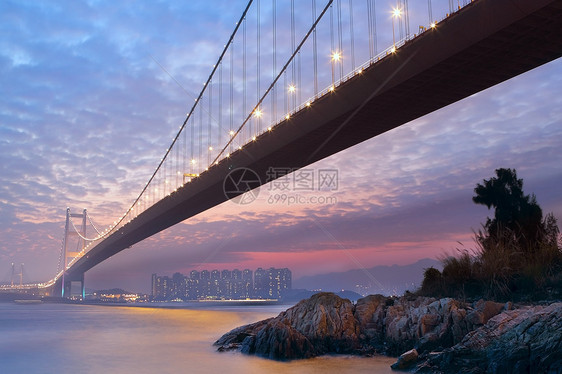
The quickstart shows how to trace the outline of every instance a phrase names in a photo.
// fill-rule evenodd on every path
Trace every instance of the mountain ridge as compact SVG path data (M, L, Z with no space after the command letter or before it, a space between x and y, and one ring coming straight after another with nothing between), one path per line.
M434 267L441 270L442 266L438 260L427 258L423 258L411 264L403 265L381 265L366 269L353 269L343 272L334 272L310 276L306 276L293 280L293 288L302 288L312 290L318 290L335 292L343 290L347 290L354 291L362 295L371 294L381 294L386 296L403 294L406 290L413 291L421 285L424 269Z

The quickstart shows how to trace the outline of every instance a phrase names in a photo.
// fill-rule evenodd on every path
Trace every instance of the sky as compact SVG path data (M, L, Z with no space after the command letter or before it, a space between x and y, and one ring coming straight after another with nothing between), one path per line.
M245 6L245 1L188 1L123 2L97 1L6 1L0 2L0 281L10 281L11 263L25 263L24 277L30 281L46 281L55 275L60 254L66 206L77 212L85 208L101 228L122 214L144 186L175 135L192 100L183 89L205 80ZM247 205L226 202L162 232L118 254L86 273L87 288L117 287L148 292L151 273L170 274L179 271L268 267L289 267L296 277L381 265L406 264L474 247L472 236L491 212L472 203L473 187L500 167L515 168L527 193L535 193L543 210L562 220L562 63L559 59L306 167L317 176L325 169L337 170L337 190L298 191L294 183L284 195L272 183L261 186L257 200ZM390 38L388 26L380 38Z

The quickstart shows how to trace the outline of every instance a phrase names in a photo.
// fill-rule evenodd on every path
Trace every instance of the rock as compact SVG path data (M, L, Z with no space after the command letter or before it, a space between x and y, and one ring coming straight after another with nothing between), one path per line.
M303 301L274 318L235 329L221 337L215 344L224 350L233 345L243 353L254 354L273 359L284 360L313 357L319 355L329 353L358 353L362 347L359 341L360 330L359 325L354 316L354 306L348 299L343 299L332 293L319 293Z
M466 335L462 341L438 354L430 357L418 366L419 372L425 372L429 367L435 370L446 372L466 372L475 368L487 373L557 373L562 372L562 303L556 303L548 306L538 306L505 311L493 317L484 325Z
M405 352L393 367L407 367L407 362L417 362L416 371L421 372L488 372L492 373L523 372L562 372L562 302L548 306L520 307L515 310L511 303L502 304L483 300L470 304L448 298L438 299L423 297L390 298L379 295L368 296L357 301L356 305L331 293L319 293L272 318L235 329L224 335L215 343L221 351L236 349L246 354L255 354L272 359L285 360L312 357L329 353L364 354L378 353L396 355ZM414 350L421 355L414 359Z
M418 353L416 349L412 349L400 355L396 363L392 364L391 367L394 370L404 370L408 369L412 367L416 364L418 357Z
M367 340L374 345L382 345L384 342L384 319L386 312L387 303L391 298L380 295L371 295L358 300L355 309L354 315L358 323L358 327L362 333L360 337L361 340Z
M441 321L440 320L440 316L437 314L433 314L429 313L424 315L420 318L420 324L419 322L420 330L420 336L423 336L434 330L436 326L438 326Z
M273 319L263 328L262 328L254 338L243 344L242 351L245 353L254 353L260 356L272 359L282 360L298 358L308 358L317 355L316 349L308 339L301 333L289 325L285 324L279 320Z
M475 305L475 310L481 313L484 325L490 318L495 316L505 309L506 304L499 303L491 301L478 300Z
M272 320L272 318L264 320L254 323L236 328L225 334L213 344L217 345L221 351L236 349L240 349L243 343L247 337L256 335L258 331L270 321Z

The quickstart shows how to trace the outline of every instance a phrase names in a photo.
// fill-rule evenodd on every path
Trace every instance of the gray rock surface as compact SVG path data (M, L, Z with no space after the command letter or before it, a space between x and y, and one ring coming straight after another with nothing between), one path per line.
M555 303L548 306L537 306L505 311L489 319L486 324L468 334L457 344L437 354L432 355L419 365L418 372L446 372L497 373L562 373L562 303Z
M418 353L416 349L413 349L406 352L399 356L397 362L392 365L391 366L392 369L397 370L405 370L410 368L417 364L418 357Z
M373 295L360 299L354 304L331 293L319 293L272 318L232 330L214 343L222 350L238 349L242 352L280 360L307 358L330 353L358 354L365 355L376 353L397 356L404 352L415 349L419 354L417 370L421 372L433 372L441 370L445 372L477 372L481 368L493 373L534 371L541 372L556 372L562 370L560 354L562 347L562 303L542 306L513 309L513 305L481 300L474 303L466 303L448 298L438 299L412 296L395 298ZM415 363L409 351L399 368L406 362Z
M354 306L349 300L341 298L331 293L319 293L301 302L274 318L235 329L221 337L215 344L219 346L219 350L239 349L242 353L255 354L274 359L282 360L311 357L328 353L358 353L359 345L359 329L358 324L353 314Z

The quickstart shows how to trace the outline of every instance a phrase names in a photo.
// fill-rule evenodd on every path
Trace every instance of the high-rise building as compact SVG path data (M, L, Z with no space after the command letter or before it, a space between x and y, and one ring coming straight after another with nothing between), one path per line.
M287 291L291 289L292 285L292 275L291 271L287 268L278 269L274 268L270 268L268 271L268 297L277 299L281 298L285 295Z
M254 292L253 272L249 269L245 269L242 274L242 291L243 289L242 296L244 298L249 298L253 296Z
M254 273L254 296L260 298L268 298L268 285L269 283L267 271L259 267Z
M190 279L195 280L199 280L201 279L199 271L193 270L190 273Z
M230 270L226 270L226 269L221 271L221 279L231 279L232 277L232 272Z
M157 282L157 274L155 273L152 274L151 283L151 297L154 299L156 297L157 291L157 286L156 288Z
M158 276L154 273L152 278L153 282L153 295L152 293L153 300L168 300L172 298L173 287L173 283L171 279L167 276Z
M211 276L211 280L219 280L220 278L220 274L219 270L215 270L217 269L213 270L212 269Z
M238 280L242 279L242 272L238 269L234 269L232 272L232 279L234 280Z

